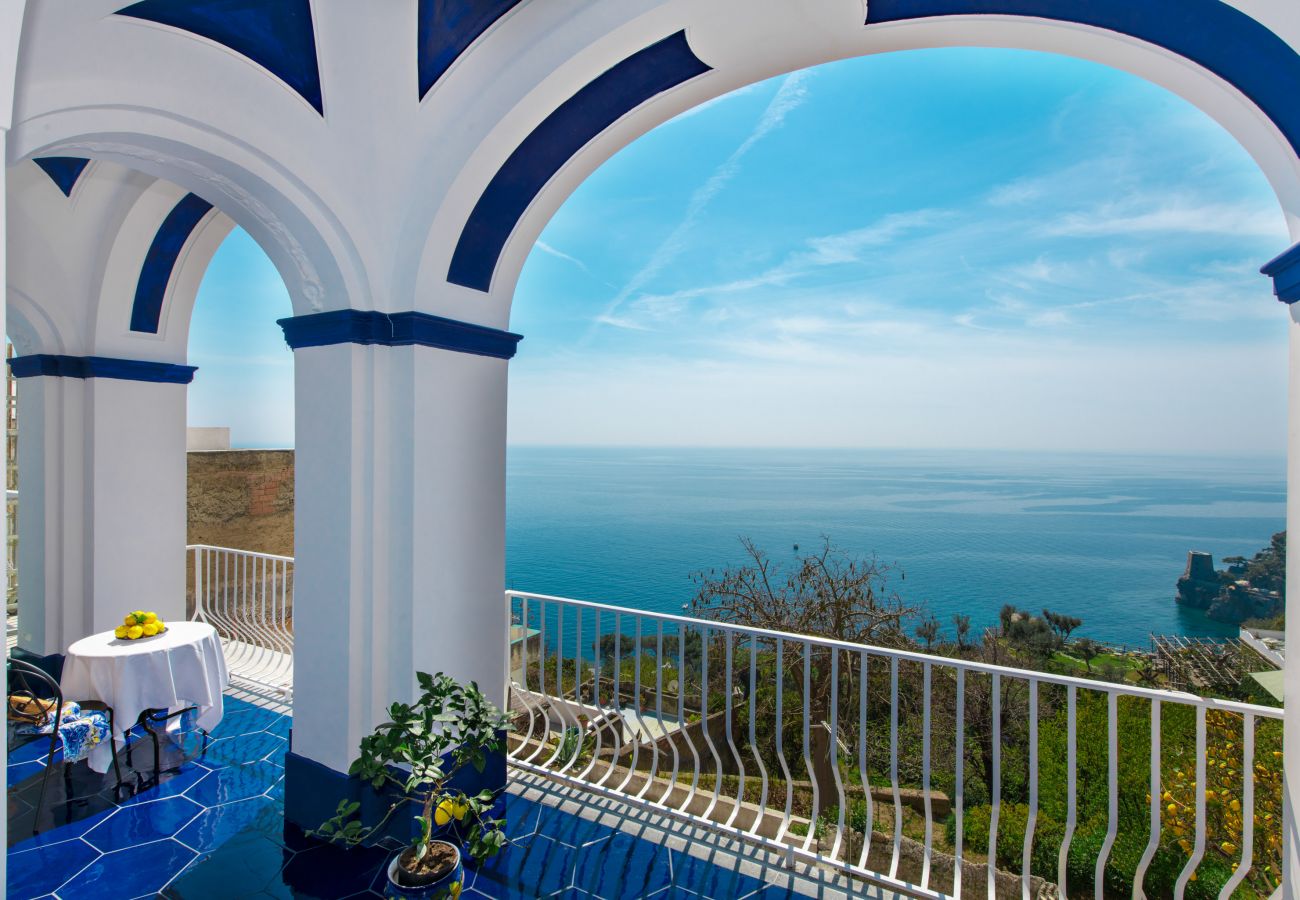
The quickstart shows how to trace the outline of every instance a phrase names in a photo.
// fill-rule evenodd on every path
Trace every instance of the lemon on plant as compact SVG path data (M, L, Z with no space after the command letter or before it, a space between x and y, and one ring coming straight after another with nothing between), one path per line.
M139 639L143 634L143 627L139 625L132 625L127 630L127 637L132 640Z
M454 803L449 799L445 799L438 804L435 810L434 817L435 824L439 826L444 826L448 824L453 817Z
M453 817L459 820L463 820L467 814L469 809L468 804L464 802L454 802L452 808Z

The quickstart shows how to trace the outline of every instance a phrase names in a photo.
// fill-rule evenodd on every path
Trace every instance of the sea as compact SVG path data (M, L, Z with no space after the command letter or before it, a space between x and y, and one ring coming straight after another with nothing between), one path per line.
M1255 554L1285 525L1285 459L1278 457L1224 458L961 451L753 449L574 448L511 446L507 466L507 583L512 589L551 594L659 612L680 613L696 593L692 574L744 563L743 536L751 539L783 567L820 546L824 537L853 557L874 556L893 567L889 581L906 602L938 617L951 636L953 614L969 614L975 629L994 624L1003 604L1068 613L1085 621L1078 633L1112 644L1147 647L1152 633L1213 637L1235 634L1236 629L1175 604L1175 584L1192 549L1223 556Z

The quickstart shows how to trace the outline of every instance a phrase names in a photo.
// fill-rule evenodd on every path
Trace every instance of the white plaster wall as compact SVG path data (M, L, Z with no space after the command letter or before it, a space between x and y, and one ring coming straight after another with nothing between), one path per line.
M90 598L86 634L117 626L126 611L141 609L156 611L166 622L185 619L186 516L185 385L94 378L85 380L86 406L87 477L85 518L92 532L87 548L86 591Z

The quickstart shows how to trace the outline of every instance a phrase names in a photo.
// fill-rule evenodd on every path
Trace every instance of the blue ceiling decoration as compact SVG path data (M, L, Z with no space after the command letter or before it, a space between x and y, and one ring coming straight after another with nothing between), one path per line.
M418 53L419 95L422 99L442 75L469 45L503 15L518 4L521 0L419 0L417 33Z
M507 239L532 200L560 168L593 138L628 112L658 94L711 70L690 48L684 32L678 32L622 60L573 95L548 116L520 144L489 182L469 217L456 245L447 278L452 283L486 292Z
M157 333L163 304L176 262L184 246L199 223L213 208L208 202L193 194L187 194L170 212L160 226L147 252L137 283L130 324L130 331L144 333Z
M65 195L69 197L77 181L89 163L88 159L72 157L43 157L32 161L43 170Z
M262 66L298 93L323 115L323 103L310 0L142 0L118 11L119 15L128 16L178 28L220 43Z
M1058 0L872 0L868 5L867 25L947 15L1014 15L1077 23L1121 33L1164 48L1194 62L1229 82L1256 104L1275 123L1297 154L1300 148L1300 56L1277 35L1249 15L1219 0L1091 0L1066 4Z

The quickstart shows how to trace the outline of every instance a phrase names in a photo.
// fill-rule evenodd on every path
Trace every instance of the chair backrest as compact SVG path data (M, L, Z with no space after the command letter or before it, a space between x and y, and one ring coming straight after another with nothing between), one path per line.
M55 722L61 721L64 700L60 685L47 673L37 666L22 660L10 658L7 663L8 718L31 719L32 701L37 702L34 708L38 710L50 700L55 700Z

